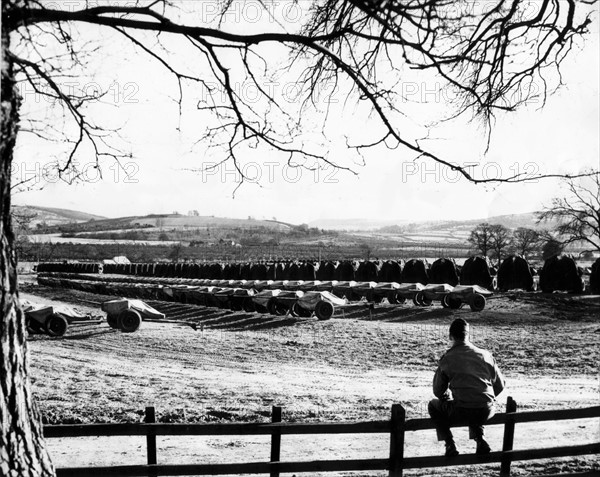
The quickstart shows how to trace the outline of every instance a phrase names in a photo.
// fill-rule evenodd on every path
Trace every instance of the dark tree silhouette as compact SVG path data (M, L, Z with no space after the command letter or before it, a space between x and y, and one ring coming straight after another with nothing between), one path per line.
M512 245L515 253L524 257L528 257L531 254L539 250L541 245L542 239L540 232L534 229L523 227L519 227L514 231Z
M490 244L498 265L500 264L502 256L507 249L512 243L512 234L511 230L504 226L499 224L495 224L490 226L490 233L491 237Z
M512 243L512 235L511 230L502 225L498 224L481 223L476 228L471 231L468 241L478 253L486 257L491 251L499 264L501 256Z
M492 248L492 226L488 223L480 223L476 228L472 230L468 239L468 242L474 247L475 251L486 257Z
M95 2L44 2L40 0L6 0L2 2L2 165L0 171L2 316L0 334L3 349L0 366L4 378L0 387L0 468L12 475L53 475L52 465L44 448L39 421L28 384L24 318L18 304L14 240L10 218L11 164L18 130L64 145L57 167L58 173L77 178L77 158L93 156L100 166L102 159L120 160L132 154L123 147L116 133L89 114L88 106L107 92L64 87L63 80L86 73L86 65L102 63L101 47L85 45L105 32L117 32L125 41L166 69L174 77L180 111L189 93L199 87L210 94L197 103L205 121L197 139L203 144L224 148L223 161L231 161L242 175L240 160L249 148L259 148L295 166L337 165L328 154L330 143L302 135L305 128L316 120L306 111L316 111L313 93L319 85L329 81L338 86L351 101L371 111L372 123L367 135L347 144L357 154L376 146L400 147L408 154L445 165L473 182L521 181L532 177L520 175L491 179L479 177L467 169L424 148L417 138L406 136L401 130L402 109L397 84L408 67L442 79L456 92L458 100L454 115L473 114L489 122L496 111L511 111L536 94L531 84L543 85L543 98L557 86L547 84L545 70L558 69L578 38L586 33L594 11L586 2L543 0L539 2L497 1L489 8L477 7L478 3L444 0L389 2L327 0L323 2L298 2L308 7L303 21L292 32L284 25L257 33L231 32L220 21L210 25L197 23L199 17L182 10L204 2L133 1L100 6ZM54 111L62 115L62 120L45 122L43 117L21 116L17 83L28 84L37 94L52 101ZM275 73L283 71L294 77L299 89L298 102L290 106L264 87ZM239 79L250 81L261 95L260 104L247 104L233 86ZM222 16L236 4L232 0L219 1ZM329 108L320 115L325 135ZM289 61L281 68L282 52Z

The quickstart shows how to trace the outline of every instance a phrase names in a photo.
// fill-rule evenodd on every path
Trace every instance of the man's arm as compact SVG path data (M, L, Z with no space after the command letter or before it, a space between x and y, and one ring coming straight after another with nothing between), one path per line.
M493 364L494 373L493 388L495 396L498 396L503 390L505 386L504 379L502 374L495 361L494 359Z
M438 366L434 376L433 383L433 391L434 395L440 399L444 399L446 396L446 391L448 390L448 386L449 380L447 375L442 371L441 366Z

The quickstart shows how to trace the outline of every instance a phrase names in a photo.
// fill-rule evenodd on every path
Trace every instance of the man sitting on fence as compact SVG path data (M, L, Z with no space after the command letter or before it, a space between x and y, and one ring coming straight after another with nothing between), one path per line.
M445 455L450 458L459 454L454 441L450 426L462 421L469 424L469 437L477 442L476 454L489 454L490 448L484 437L484 423L494 414L493 405L495 399L502 391L504 387L503 378L491 353L475 346L469 340L469 324L460 318L453 321L448 334L453 345L441 358L433 380L433 392L438 399L431 400L428 407L429 413L436 426L438 441L445 441L446 449Z

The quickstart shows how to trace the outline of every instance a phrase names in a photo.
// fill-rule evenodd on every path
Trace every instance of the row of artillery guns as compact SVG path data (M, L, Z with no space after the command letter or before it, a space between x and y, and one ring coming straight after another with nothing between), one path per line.
M52 337L61 337L65 335L70 326L83 325L98 324L104 321L100 316L83 313L67 305L50 303L34 303L24 299L21 304L25 317L26 328L30 334L45 334ZM120 298L99 303L102 311L106 312L106 321L110 327L126 333L131 333L137 331L143 321L165 321L165 315L140 300Z
M39 284L55 287L72 288L95 293L128 297L102 303L109 326L125 332L132 332L138 329L143 319L164 321L165 316L141 301L130 298L164 300L240 311L309 317L314 316L320 320L328 320L334 315L336 307L343 308L355 302L402 304L409 300L416 306L429 306L438 300L443 308L458 309L467 304L473 312L483 310L495 284L502 291L518 289L526 291L534 291L534 275L539 277L541 291L581 293L584 289L583 272L572 257L561 255L547 260L540 271L533 270L524 258L517 256L507 257L496 272L485 257L470 257L459 271L461 281L475 283L461 283L447 272L457 271L451 258L437 260L438 272L434 266L428 268L424 260L410 260L401 271L407 276L420 275L424 282L397 282L318 280L252 280L176 278L112 275L103 274L91 264L40 264L38 279ZM93 317L80 315L68 309L24 304L28 329L33 332L41 332L54 336L62 336L71 324L90 322ZM589 292L599 294L600 259L594 263L589 271ZM454 283L430 283L441 268L446 270L445 278Z
M390 304L403 304L409 301L418 306L430 306L436 299L444 307L456 309L468 304L473 311L481 311L485 306L486 298L491 296L492 292L476 285L468 286L462 285L407 283L388 282L322 281L225 280L129 277L56 273L39 273L38 278L39 284L53 287L72 288L94 293L152 300L168 301L248 312L270 313L276 315L290 314L300 317L314 316L320 320L326 320L332 317L336 307L343 307L363 301L376 305L386 300Z
M524 257L510 254L498 267L493 267L487 257L473 256L467 259L461 267L452 258L439 258L431 264L425 259L391 260L297 261L285 260L266 262L222 263L217 262L203 263L136 263L103 265L95 263L44 262L38 265L37 271L90 274L110 274L140 277L262 281L266 280L281 281L300 281L383 282L461 285L475 285L490 290L506 291L516 289L527 291L540 290L547 293L560 292L581 293L586 290L584 277L589 277L588 291L594 294L600 294L600 258L588 269L579 268L574 258L568 255L556 255L546 260L542 268L535 270Z

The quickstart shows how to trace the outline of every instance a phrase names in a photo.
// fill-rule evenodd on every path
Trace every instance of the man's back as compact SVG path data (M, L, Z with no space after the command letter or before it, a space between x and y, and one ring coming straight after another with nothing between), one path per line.
M445 441L447 457L453 457L459 454L449 427L455 423L467 421L469 428L469 437L477 442L476 454L482 455L490 453L490 447L484 438L484 423L494 414L493 403L495 398L504 388L503 378L491 353L472 345L469 340L469 325L463 318L456 318L449 327L449 338L453 345L441 358L434 376L433 389L436 398L429 402L428 411L435 424L438 441ZM447 390L452 391L452 396L448 395Z
M475 408L491 406L495 398L502 390L504 386L503 380L500 372L491 353L475 346L469 342L462 342L454 345L441 359L434 378L433 388L435 396L442 398L448 387L452 393L453 398L460 407Z

